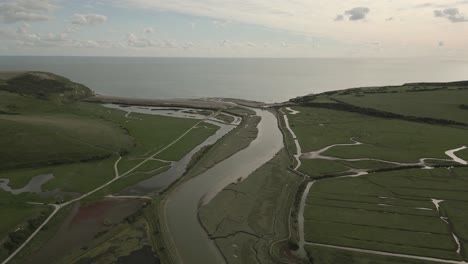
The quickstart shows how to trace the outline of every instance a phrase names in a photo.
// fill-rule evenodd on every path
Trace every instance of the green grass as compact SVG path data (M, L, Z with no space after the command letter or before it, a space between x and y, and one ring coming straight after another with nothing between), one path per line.
M10 203L8 204L0 203L0 217L2 220L0 223L0 242L6 237L8 233L18 227L22 226L26 220L31 219L35 216L42 212L47 212L49 208L44 206L33 205L21 203Z
M4 157L0 166L3 169L23 167L42 166L50 164L67 163L104 157L108 156L123 149L130 147L132 143L131 138L119 131L117 127L91 119L86 120L72 116L64 116L60 115L48 116L11 116L0 116L0 125L3 129L0 132L0 143L3 147L0 150L0 155Z
M295 115L289 115L291 126L299 139L303 152L314 151L333 144L342 143L351 143L350 137L367 144L356 146L340 146L331 149L324 154L344 158L372 158L403 162L416 162L421 158L427 157L440 158L448 158L444 153L445 151L465 145L467 141L467 130L459 128L440 126L390 119L376 118L358 114L318 108L296 107L302 113Z
M180 140L173 145L168 149L157 155L157 159L158 158L165 160L177 161L183 158L189 152L194 148L200 144L207 138L215 134L218 128L217 126L204 122L197 127L192 130Z
M345 95L334 95L332 97L344 102L362 107L366 107L409 116L426 117L450 120L466 123L468 123L468 116L465 111L458 106L467 102L468 94L468 90L442 90L440 91L410 92L406 92L378 94L367 94L363 96Z
M411 169L407 170L375 173L355 178L336 178L317 181L312 187L306 202L305 221L305 235L307 241L348 247L443 258L460 259L456 252L456 244L451 235L452 231L440 218L439 214L430 199L446 200L441 203L442 215L447 216L454 227L456 233L464 242L468 237L468 229L466 225L466 211L468 204L468 168L456 168L451 171L442 168L433 170ZM316 251L319 257L323 249L319 248Z
M465 160L466 161L468 161L468 149L467 149L457 152L456 153L457 156Z
M300 171L310 176L319 176L336 173L346 171L349 169L337 162L329 160L317 160L319 159L309 160L304 159L300 161L302 163L299 169L299 171Z
M340 164L351 167L357 169L378 169L387 168L395 166L395 165L387 163L376 161L368 160L370 161L355 161L351 162L347 161L339 161Z
M53 237L57 232L62 225L62 224L66 219L71 217L74 213L73 206L68 206L58 212L44 228L38 233L36 237L32 240L19 252L17 256L10 261L14 264L25 263L30 260L30 257L35 251L40 250L44 243Z
M235 120L232 116L221 113L217 115L214 118L222 121L227 123L231 123Z
M396 264L394 263L403 264L441 264L438 262L427 261L396 257L378 255L374 254L356 252L329 248L317 246L307 245L306 249L311 258L314 264L330 264L335 263L358 264Z
M41 174L52 173L56 177L45 184L44 188L50 190L58 188L64 191L84 193L98 187L114 177L113 165L116 159L115 152L121 152L126 155L119 165L121 175L140 162L132 159L144 157L145 158L163 148L179 137L199 121L198 120L132 113L131 117L138 119L127 119L124 111L106 108L100 105L80 102L66 105L60 105L53 102L20 96L16 94L0 91L0 109L14 110L18 115L0 115L0 124L3 128L0 132L0 155L4 158L0 164L3 169L0 174L0 178L7 178L11 180L10 185L14 188L20 188L27 184L33 177ZM216 131L217 127L209 124L204 124L203 127L195 129L180 141L164 152L162 157L177 160ZM66 163L60 166L54 164Z
M313 238L314 242L343 246L404 254L417 255L461 260L460 256L455 253L456 245L452 238L451 234L439 235L441 234L429 234L393 229L385 229L374 227L367 227L355 225L327 222L312 221L306 221L307 227L305 231L306 238Z

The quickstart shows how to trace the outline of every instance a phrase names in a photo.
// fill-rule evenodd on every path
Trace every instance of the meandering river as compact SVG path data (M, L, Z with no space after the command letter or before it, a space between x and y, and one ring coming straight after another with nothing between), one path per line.
M276 117L270 111L255 109L257 115L261 117L261 121L258 125L259 132L257 137L246 149L242 150L203 173L185 182L172 192L168 198L165 209L166 220L172 239L173 244L180 258L180 263L202 263L206 264L215 263L223 263L224 259L216 247L213 241L209 239L207 234L201 225L198 218L198 210L200 206L206 204L221 190L229 184L236 181L240 178L245 178L262 165L270 160L283 146L283 138L278 126Z

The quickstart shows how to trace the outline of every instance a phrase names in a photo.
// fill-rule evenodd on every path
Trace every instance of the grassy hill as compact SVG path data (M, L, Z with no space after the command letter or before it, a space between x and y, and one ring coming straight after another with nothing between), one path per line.
M458 125L468 125L468 116L466 112L468 99L468 81L459 81L461 82L439 83L412 83L399 86L391 86L360 88L356 88L344 90L327 92L321 94L304 96L293 99L290 101L306 106L321 106L329 108L371 114L375 116L404 119L426 123L453 124Z
M43 72L26 72L24 73L6 73L0 74L0 90L6 91L45 100L50 100L63 103L77 101L94 95L93 91L87 87L81 84L73 82L68 79L51 73Z

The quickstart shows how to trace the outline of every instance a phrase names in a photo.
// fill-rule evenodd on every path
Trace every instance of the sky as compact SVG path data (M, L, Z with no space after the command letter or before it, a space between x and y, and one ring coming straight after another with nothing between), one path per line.
M0 55L112 56L179 57L308 57L312 58L333 57L421 57L463 59L468 57L468 0L280 0L81 0L0 0Z

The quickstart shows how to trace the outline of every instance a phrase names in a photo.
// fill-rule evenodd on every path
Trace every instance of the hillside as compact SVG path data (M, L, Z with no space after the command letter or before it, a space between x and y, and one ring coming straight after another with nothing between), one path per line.
M358 88L336 91L332 91L314 95L309 95L292 99L290 102L305 106L311 106L362 113L373 116L401 119L426 123L441 124L446 125L448 124L466 126L468 125L468 116L466 113L466 102L468 102L468 81L459 81L461 82L439 83L411 83L398 86L388 86L378 87Z
M87 87L81 84L73 82L66 78L51 73L43 72L26 72L24 73L7 73L1 74L0 90L6 91L45 100L49 100L63 103L77 101L94 95L93 91Z

